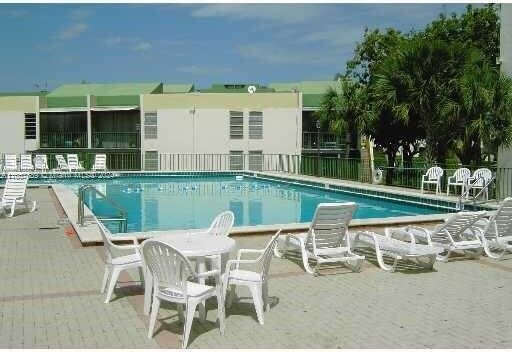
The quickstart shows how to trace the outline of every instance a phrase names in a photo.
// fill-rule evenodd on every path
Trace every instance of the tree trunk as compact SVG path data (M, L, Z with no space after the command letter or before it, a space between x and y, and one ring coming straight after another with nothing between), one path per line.
M386 152L388 163L388 169L386 173L386 183L387 185L391 185L393 181L395 163L396 155L396 149L388 148L387 148Z

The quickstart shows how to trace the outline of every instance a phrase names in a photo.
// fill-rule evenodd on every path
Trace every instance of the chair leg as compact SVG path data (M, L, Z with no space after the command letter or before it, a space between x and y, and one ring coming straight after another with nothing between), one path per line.
M236 290L235 285L230 285L229 292L226 294L225 292L226 302L226 306L229 308L231 308L234 298L236 294Z
M267 281L262 284L262 290L263 306L263 310L265 311L269 310L268 290L268 283Z
M144 269L141 265L138 269L141 285L145 286L145 280Z
M109 265L106 265L105 268L104 276L103 278L100 292L103 293L104 293L107 285L108 279L109 278L111 269Z
M225 309L223 295L223 290L221 285L217 285L216 292L217 290L217 303L218 307L217 314L219 322L219 327L221 335L224 335L225 327Z
M109 303L111 298L111 296L115 288L119 275L121 271L119 268L119 267L114 266L112 270L112 274L111 275L108 289L106 298L105 303Z
M301 251L303 264L306 271L307 272L310 274L315 274L315 271L311 269L311 268L308 261L308 255L306 250L304 241L300 240L300 245ZM317 262L317 268L319 264Z
M158 311L160 306L160 299L154 295L153 300L151 312L148 333L148 338L152 338L156 321L158 315Z
M261 284L255 284L249 286L252 295L255 308L258 320L261 325L264 325L263 310L262 293L262 289Z
M195 309L196 311L196 306L198 302L188 300L186 307L186 314L184 330L182 344L182 348L186 348L187 346L188 341L190 333L192 322L194 317Z

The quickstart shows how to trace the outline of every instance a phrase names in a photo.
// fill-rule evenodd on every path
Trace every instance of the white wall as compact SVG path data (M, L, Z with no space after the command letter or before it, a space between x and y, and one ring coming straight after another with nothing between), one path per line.
M230 139L229 130L229 109L209 109L204 108L195 110L189 109L157 109L158 119L158 140L143 139L143 150L157 150L161 153L200 154L228 154L232 150L240 150L246 153L252 150L260 150L267 154L300 154L301 150L300 136L302 123L296 109L284 108L270 108L262 109L263 115L263 140L248 139L249 129L248 123L249 117L249 109L244 109L244 139L238 140Z
M25 151L24 122L24 112L16 111L0 111L0 153L22 153Z

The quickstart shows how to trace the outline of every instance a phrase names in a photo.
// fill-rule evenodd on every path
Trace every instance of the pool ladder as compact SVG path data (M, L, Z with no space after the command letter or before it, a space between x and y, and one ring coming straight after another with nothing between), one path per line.
M90 191L94 193L94 196L102 198L114 208L118 211L118 217L112 217L108 218L102 217L97 216L96 218L102 221L106 221L117 222L119 225L119 232L126 233L127 231L127 214L125 210L120 206L92 185L81 185L78 190L78 224L83 227L86 223L86 221L94 221L94 216L85 216L85 203L84 201L87 191Z
M477 205L477 204L490 202L490 200L488 199L477 201L477 200L486 190L488 196L489 192L490 185L495 183L497 177L493 176L487 181L481 176L472 183L474 184L469 184L465 190L459 197L458 201L456 205L456 210L463 211L465 203L472 202L473 205ZM473 189L473 185L477 184L480 179L482 182L483 186L478 193L471 196L469 192ZM466 201L463 200L466 198ZM498 201L498 199L495 200Z

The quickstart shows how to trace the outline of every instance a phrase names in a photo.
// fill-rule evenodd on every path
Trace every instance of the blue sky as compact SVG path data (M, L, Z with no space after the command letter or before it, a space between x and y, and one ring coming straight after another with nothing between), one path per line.
M48 88L52 89L63 83L77 83L83 80L96 83L111 82L138 82L193 83L200 88L218 82L254 82L266 84L270 82L332 79L335 73L344 70L346 61L352 56L356 42L361 40L364 27L375 28L391 27L406 31L422 28L443 11L460 13L464 11L465 4L431 4L179 4L34 4L0 5L0 42L2 46L0 57L0 91L34 91L34 84L48 83Z

